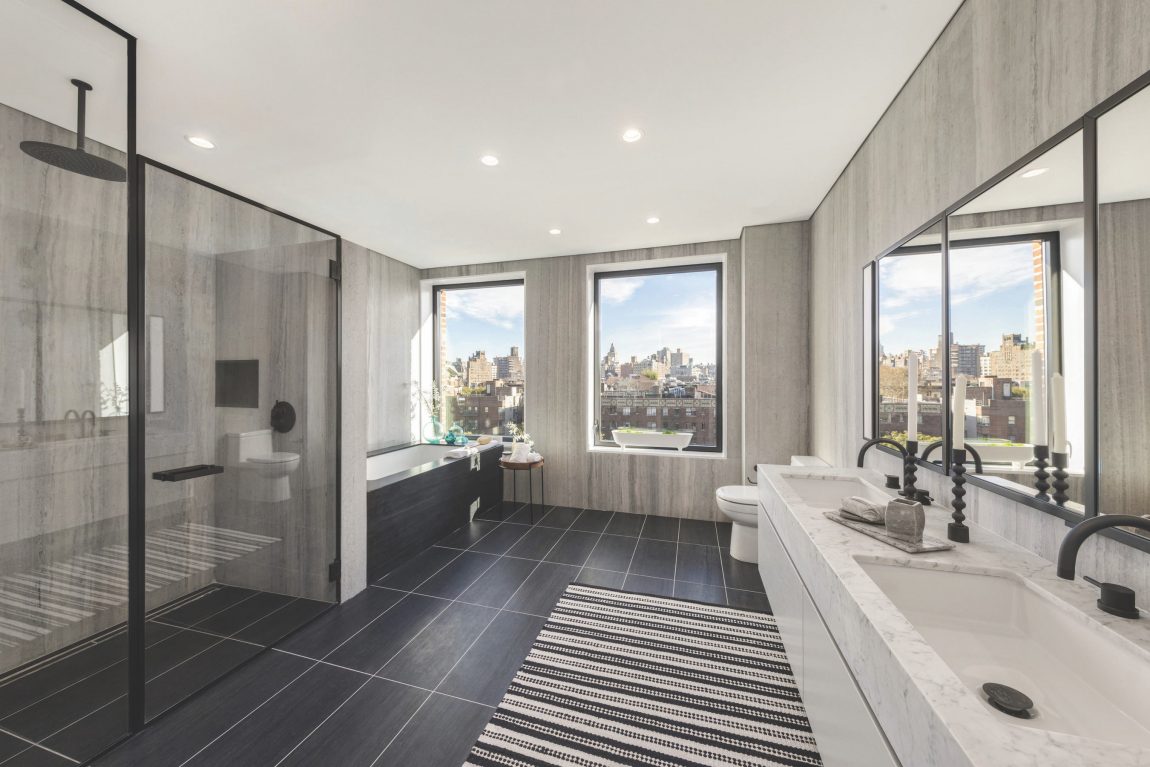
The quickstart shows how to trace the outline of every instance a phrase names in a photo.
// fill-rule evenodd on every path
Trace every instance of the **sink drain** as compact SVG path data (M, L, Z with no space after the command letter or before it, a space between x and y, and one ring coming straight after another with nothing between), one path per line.
M989 682L982 685L982 690L986 695L991 706L1000 711L1010 716L1023 719L1030 719L1033 715L1032 709L1034 705L1033 701L1026 695L1020 691L1003 684Z

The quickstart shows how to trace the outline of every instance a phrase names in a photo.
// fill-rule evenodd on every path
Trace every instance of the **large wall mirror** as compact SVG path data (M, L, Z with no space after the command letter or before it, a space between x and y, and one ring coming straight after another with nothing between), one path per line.
M1150 402L1146 394L1150 379L1150 89L1141 90L1097 119L1097 262L1098 458L1098 513L1144 514L1150 511Z
M948 218L949 393L946 401L963 410L961 419L952 416L954 443L981 457L982 479L1081 512L1085 506L1085 475L1089 451L1086 422L1085 236L1082 131L1077 132L1023 165L955 211ZM1058 488L1052 475L1043 488L1035 473L1049 463L1048 473L1060 472ZM956 398L954 387L965 387Z
M1098 514L1147 514L1150 503L1150 340L1150 79L1148 72L867 265L863 272L866 438L884 437L903 445L917 436L919 465L949 473L942 444L964 447L968 482L1071 521ZM1150 552L1150 536L1131 530L1104 531L1105 535Z

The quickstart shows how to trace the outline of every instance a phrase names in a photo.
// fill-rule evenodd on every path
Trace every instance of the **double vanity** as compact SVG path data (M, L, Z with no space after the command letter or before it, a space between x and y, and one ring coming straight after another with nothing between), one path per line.
M824 761L826 765L932 767L1033 765L1037 767L1150 765L1150 620L1129 620L1105 614L1096 607L1097 589L1056 577L1055 565L974 524L970 542L947 551L910 555L826 518L849 495L884 502L895 496L872 470L759 465L759 567ZM992 705L983 686L988 683L1020 691L1033 707L1009 713ZM945 539L949 510L927 508L926 536Z

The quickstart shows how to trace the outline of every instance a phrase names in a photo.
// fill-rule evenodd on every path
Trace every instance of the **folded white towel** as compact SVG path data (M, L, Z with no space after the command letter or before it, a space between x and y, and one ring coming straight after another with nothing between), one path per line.
M885 506L878 504L860 496L851 496L841 500L840 513L845 517L874 524L882 523L885 515Z
M468 456L478 452L476 448L464 447L456 448L449 451L445 455L446 457L455 459L468 457Z

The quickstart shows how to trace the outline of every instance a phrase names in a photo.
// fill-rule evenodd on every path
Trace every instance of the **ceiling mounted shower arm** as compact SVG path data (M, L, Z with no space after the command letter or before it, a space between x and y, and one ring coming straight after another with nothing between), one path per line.
M86 118L86 92L94 89L90 84L81 80L73 78L71 82L77 89L77 126L76 149L83 152L85 148Z

